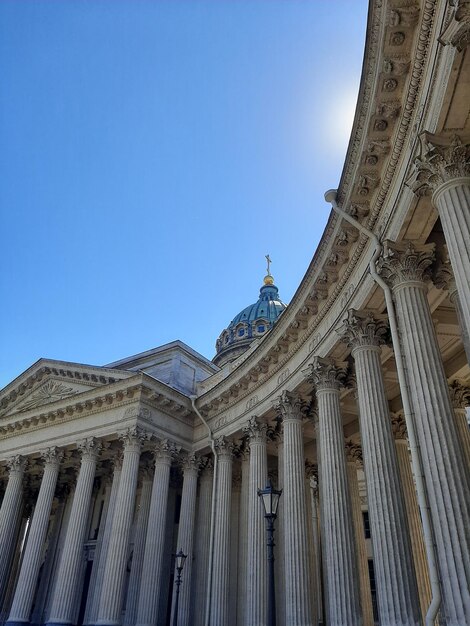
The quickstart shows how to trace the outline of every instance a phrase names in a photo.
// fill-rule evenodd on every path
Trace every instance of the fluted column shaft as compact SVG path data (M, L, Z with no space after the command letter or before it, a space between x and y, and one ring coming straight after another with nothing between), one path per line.
M200 481L196 527L195 554L195 571L194 582L192 586L193 590L192 603L193 608L192 613L192 623L196 626L203 626L205 617L205 613L206 607L209 559L209 549L211 526L212 497L213 481L213 464L211 459L203 470Z
M76 596L83 555L83 550L89 510L97 461L101 446L96 440L90 439L78 444L81 452L81 465L74 493L71 511L57 575L55 588L48 623L63 624L72 624L74 617L74 601Z
M45 461L44 471L38 496L30 526L27 543L24 551L21 568L12 605L7 624L28 623L36 588L37 579L40 567L43 547L46 536L47 528L62 456L54 447L42 454Z
M470 332L470 177L455 179L448 181L436 189L433 195L433 201L439 213L448 249L449 258L453 269L459 298L460 310L467 337Z
M421 520L412 470L404 420L396 417L392 422L394 430L398 464L403 490L411 541L411 545L417 582L420 606L423 622L431 601L431 589Z
M176 450L174 444L168 441L158 442L155 451L155 468L150 507L144 558L136 623L140 626L156 626L162 582L162 567L165 544L165 526L168 503L168 497L171 462Z
M248 545L248 503L249 491L250 469L250 459L248 453L244 451L241 457L241 484L240 501L239 524L238 555L238 574L241 586L246 579L247 573ZM237 624L241 626L245 624L246 599L246 593L238 592L237 609Z
M317 444L319 448L320 492L321 521L324 573L324 580L327 596L326 606L327 618L326 622L331 626L361 626L362 622L361 615L357 566L351 505L346 466L342 418L340 408L340 382L345 372L344 366L338 367L329 360L315 357L309 377L316 386L319 419Z
M139 596L141 582L146 539L148 526L151 495L153 480L153 473L146 467L142 479L142 485L137 520L131 569L128 588L124 626L133 626L136 621Z
M319 505L318 496L318 476L311 478L310 482L311 486L311 500L312 522L313 542L315 554L315 578L316 590L318 623L323 623L323 604L322 599L323 595L322 586L321 548L320 527Z
M277 583L276 592L277 621L280 626L285 626L285 578L284 555L284 502L282 496L279 501L278 510L278 516L276 521L277 527L275 541L276 544L275 551L276 558L275 563L276 581ZM279 490L283 489L284 483L284 447L283 434L280 432L277 445L278 459L278 483L277 487Z
M311 586L310 593L312 596L311 608L312 612L312 624L316 626L318 622L318 608L322 599L317 593L317 557L315 539L315 532L313 526L314 523L312 507L313 503L312 486L312 481L314 481L313 473L313 465L307 461L306 468L305 489L307 517L307 530L309 561L309 574Z
M250 455L248 499L248 534L247 569L245 583L246 605L245 622L246 626L253 624L265 626L267 617L267 571L265 565L267 561L266 535L262 504L258 495L258 489L264 489L267 482L267 462L266 425L259 422L253 417L244 430L249 439Z
M351 500L352 512L356 547L360 593L360 597L363 620L363 626L374 626L374 620L372 598L370 583L367 552L364 530L364 526L357 474L357 461L352 454L347 454L347 467L348 481Z
M89 588L87 606L84 623L87 624L95 624L97 620L106 563L114 516L117 496L122 468L122 457L120 453L114 461L114 468L111 489L107 505L106 516L104 522L104 531L94 559L92 575Z
M433 245L415 246L410 243L402 245L388 243L386 253L379 266L382 274L392 287L394 296L408 379L414 407L416 432L420 449L440 572L443 606L443 610L448 626L459 626L470 621L470 559L468 530L470 522L470 489L461 447L458 441L444 368L427 298L427 291L425 281L426 271L433 259Z
M183 553L187 555L184 568L184 574L183 581L180 588L178 614L177 622L178 626L190 626L190 606L192 579L193 561L194 555L193 551L197 488L197 484L200 462L200 458L194 454L190 454L183 462L184 477L183 482L180 517L179 523L177 547L178 552L181 548ZM173 597L173 605L172 616L174 612L174 607L176 588L174 586Z
M231 498L232 474L232 457L233 445L224 438L219 438L216 443L218 454L217 487L214 535L214 544L211 599L210 616L210 626L228 626L229 622L229 570L230 536Z
M125 433L122 438L124 445L122 467L109 542L99 605L97 624L108 625L116 625L120 623L121 617L122 598L128 554L129 537L134 509L140 456L142 443L142 435L134 429Z
M381 626L392 626L399 624L413 626L418 624L417 590L413 567L406 513L400 479L380 359L382 337L387 330L384 320L369 313L351 309L343 325L343 337L351 346L356 370L361 436L371 530L378 604Z
M9 460L9 474L8 483L4 495L0 512L0 606L1 606L10 573L11 559L17 537L17 528L23 505L23 482L26 459L20 456L17 456Z
M284 546L285 592L286 609L285 620L286 626L312 626L312 589L309 562L307 512L305 484L305 463L303 443L303 436L301 403L299 397L285 391L279 400L279 410L283 420L284 444L283 506L284 522Z

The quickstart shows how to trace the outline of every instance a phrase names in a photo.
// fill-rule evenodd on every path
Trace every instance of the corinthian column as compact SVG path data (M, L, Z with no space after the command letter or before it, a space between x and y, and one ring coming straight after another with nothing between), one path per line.
M458 626L470 621L470 582L469 578L470 562L468 529L470 522L470 489L462 452L458 440L446 377L427 298L426 280L428 270L434 255L434 244L419 246L409 242L404 244L388 243L379 265L379 272L393 290L408 380L412 395L417 436L420 449L437 552L442 591L443 609L448 626Z
M357 473L358 465L362 460L362 452L359 446L350 441L346 441L346 451L347 469L353 519L354 531L356 542L356 552L357 556L361 606L363 618L363 626L374 626L374 620L368 561L363 518Z
M144 438L143 432L136 428L129 428L120 437L123 443L123 461L112 526L108 547L98 612L97 624L112 626L120 623L123 591L128 550L129 537L134 508L139 466L140 453Z
M371 530L380 621L383 626L399 624L413 626L419 623L416 581L414 575L406 513L401 486L380 359L381 347L388 329L384 319L369 312L350 309L341 329L343 339L352 349L356 372L361 436Z
M455 379L449 387L451 400L454 410L455 423L457 431L466 461L467 467L470 470L470 430L467 418L466 409L470 404L470 388Z
M281 497L279 501L278 508L277 528L276 532L277 536L276 540L277 556L275 562L275 571L276 579L279 583L276 589L276 608L277 620L281 626L285 625L285 579L284 556L284 521L283 498ZM276 429L277 431L277 440L276 438L278 457L278 482L277 487L279 490L283 489L284 483L284 439L282 429L282 422L278 420Z
M246 605L245 622L246 626L253 624L261 626L266 625L267 607L267 571L263 564L266 564L267 554L266 543L262 505L258 496L258 489L262 489L266 486L267 478L267 440L266 436L267 426L261 422L254 416L249 421L243 432L248 438L250 450L249 482L248 495L248 534L247 567L245 583Z
M250 464L250 457L245 445L240 451L239 454L241 465L241 484L240 501L239 524L238 555L238 575L241 586L246 579L247 573L248 545L248 518L249 496ZM245 623L246 599L246 593L238 592L237 609L237 623L241 626Z
M0 512L0 607L3 600L4 591L6 588L10 572L11 561L14 548L17 538L17 528L23 505L23 484L24 472L27 462L24 457L18 455L8 460L9 476Z
M194 530L196 504L197 484L198 476L201 460L198 455L191 453L182 459L183 472L184 472L177 545L177 550L182 549L187 558L185 562L184 575L183 581L181 585L177 621L178 626L190 626L190 596L192 581ZM173 605L172 616L174 613L174 606L176 594L176 586L173 592Z
M217 484L217 495L215 516L213 562L212 569L212 583L210 617L210 626L229 626L229 569L231 498L232 476L233 444L223 436L216 440L216 450L218 455Z
M284 517L284 560L286 615L285 620L286 626L312 626L312 589L309 562L306 495L304 474L305 470L302 419L302 404L300 398L292 392L284 391L277 401L277 408L283 421L284 441L283 511Z
M43 548L53 499L62 455L57 448L50 448L41 454L45 464L43 476L30 527L26 546L24 551L21 568L12 605L7 623L11 626L29 622L30 615L36 589L37 579L40 567Z
M330 626L358 626L362 625L354 539L354 531L352 521L352 512L346 467L343 426L340 408L340 387L346 373L344 364L337 366L329 359L315 357L307 374L308 379L316 386L319 419L317 442L319 453L321 522L325 583L327 598L326 606L327 622Z
M203 626L205 617L206 603L208 592L207 584L208 580L209 554L209 547L211 528L212 497L213 481L213 460L211 458L206 460L201 473L199 491L197 511L195 550L195 572L192 596L192 621L195 626Z
M102 523L104 524L104 530L100 542L97 546L89 588L87 606L84 623L94 625L97 619L103 581L114 516L116 501L122 468L122 454L120 450L116 455L112 462L113 470L113 476L111 488L107 503L105 519Z
M143 562L145 553L145 546L148 526L150 505L153 480L153 470L146 462L140 470L142 477L142 484L136 525L134 545L131 568L129 579L124 624L124 626L134 626L136 620L140 589L142 577Z
M432 202L439 214L445 237L461 305L463 318L467 333L470 333L470 171L470 144L456 135L452 138L441 138L426 132L421 135L421 154L416 160L416 178L414 186L419 193L428 190L432 193Z
M406 435L406 426L403 417L394 416L392 420L392 427L396 446L398 463L406 508L413 557L418 589L421 612L424 621L432 597L421 519L412 471L410 455Z
M74 619L74 604L81 571L83 555L83 547L97 461L102 445L95 438L89 438L79 443L78 447L81 453L81 465L74 493L70 516L57 575L55 588L48 623L53 624L72 624Z
M162 582L162 566L165 543L165 526L168 503L168 496L171 462L178 450L174 443L168 440L158 441L154 448L155 468L150 506L146 540L136 624L140 626L155 626L157 622L158 611Z

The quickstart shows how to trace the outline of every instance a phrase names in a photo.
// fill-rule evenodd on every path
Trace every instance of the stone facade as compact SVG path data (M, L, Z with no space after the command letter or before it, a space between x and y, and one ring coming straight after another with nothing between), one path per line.
M10 625L168 626L176 616L180 626L267 626L269 594L263 512L256 492L270 479L283 490L275 529L275 577L278 626L418 625L426 622L454 626L470 625L470 490L469 479L470 439L465 409L470 404L470 229L469 11L466 2L371 1L362 81L350 143L332 211L315 255L291 303L266 335L253 341L244 354L220 369L180 341L101 367L42 359L0 391L0 623ZM174 554L181 548L187 555L175 616Z

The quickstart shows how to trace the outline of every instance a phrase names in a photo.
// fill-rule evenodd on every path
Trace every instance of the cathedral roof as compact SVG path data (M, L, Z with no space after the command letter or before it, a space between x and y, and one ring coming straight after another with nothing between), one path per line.
M278 289L270 273L268 263L268 273L264 279L264 283L260 290L259 298L256 302L246 307L235 316L226 329L222 331L216 343L216 354L212 361L220 367L235 359L243 353L255 339L264 336L275 324L277 320L287 306L280 298Z

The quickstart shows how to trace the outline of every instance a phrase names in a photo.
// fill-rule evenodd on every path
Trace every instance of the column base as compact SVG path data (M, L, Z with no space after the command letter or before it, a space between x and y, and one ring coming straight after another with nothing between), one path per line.
M12 620L8 620L5 622L5 626L25 626L27 623L29 626L30 622L31 621L27 620L14 619Z
M48 622L43 625L45 626L73 626L74 622L70 621L49 620Z

